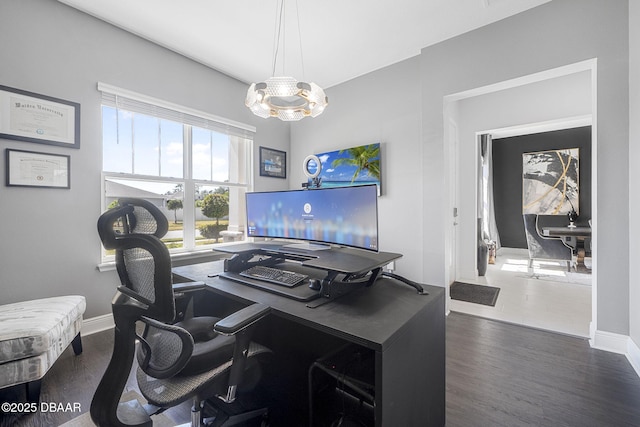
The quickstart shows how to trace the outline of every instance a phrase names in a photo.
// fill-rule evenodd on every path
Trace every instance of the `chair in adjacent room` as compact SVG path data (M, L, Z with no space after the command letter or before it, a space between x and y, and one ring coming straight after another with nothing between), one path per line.
M534 214L523 214L524 225L528 248L529 256L529 268L532 268L534 259L558 261L565 261L567 266L567 271L571 271L571 267L573 263L573 252L572 248L566 245L561 238L553 237L545 237L539 232L538 223L538 215Z
M153 203L140 199L119 199L118 206L103 213L98 220L98 231L104 247L115 252L117 270L121 283L112 302L112 308L115 325L114 347L110 362L92 400L90 411L93 421L99 426L152 426L151 416L191 399L193 402L191 425L227 426L262 417L262 423L266 423L267 408L263 405L246 405L244 393L257 383L260 371L259 359L269 356L270 351L265 347L250 340L256 322L268 315L270 307L260 304L250 305L222 319L208 316L198 317L183 316L183 310L176 310L176 298L204 291L204 284L196 282L181 284L172 284L171 262L167 247L160 239L168 231L168 223L164 214ZM144 405L137 401L119 402L132 368L134 355L137 359L137 382L141 393L149 403Z

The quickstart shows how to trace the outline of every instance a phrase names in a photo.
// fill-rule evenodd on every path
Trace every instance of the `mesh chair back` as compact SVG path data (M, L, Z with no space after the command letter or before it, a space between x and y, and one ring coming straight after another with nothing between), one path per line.
M118 206L104 213L98 221L98 231L106 249L115 249L116 266L121 283L120 291L148 307L143 315L165 322L174 321L175 311L174 297L172 288L170 255L166 246L160 239L168 231L168 221L162 212L154 205L146 200L129 198L118 199Z
M166 233L168 229L168 222L165 216L158 210L156 206L145 200L127 199L119 199L119 204L125 205L129 205L133 207L133 213L129 215L127 225L131 228L127 231L130 233L154 235L159 238L163 237Z
M167 248L160 238L164 236L168 229L168 221L162 212L153 204L143 199L123 198L118 200L118 206L104 214L98 222L99 231L105 247L116 250L116 265L122 286L118 289L123 293L148 307L137 320L146 324L136 353L140 368L148 375L158 379L170 378L184 368L193 353L194 341L190 333L179 327L164 323L174 321L175 311L170 256Z

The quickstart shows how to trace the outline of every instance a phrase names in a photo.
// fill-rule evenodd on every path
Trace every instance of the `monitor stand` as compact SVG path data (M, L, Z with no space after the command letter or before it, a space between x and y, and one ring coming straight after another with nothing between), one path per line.
M295 287L299 292L310 291L304 295L289 295L284 292L271 289L266 290L296 299L307 301L307 307L314 308L327 303L355 290L372 286L382 273L382 268L390 262L401 257L401 254L384 252L371 253L355 249L334 247L306 242L281 246L272 244L244 243L216 248L221 251L232 253L233 256L224 260L224 271L220 276L251 285L246 278L240 278L239 273L253 266L259 265L268 266L274 266L288 260L300 262L302 267L308 267L326 271L326 276L321 280L320 289L306 287Z
M314 251L327 250L331 249L331 246L326 244L322 244L307 242L302 242L304 243L299 243L283 245L282 248L293 249L297 249L309 251Z

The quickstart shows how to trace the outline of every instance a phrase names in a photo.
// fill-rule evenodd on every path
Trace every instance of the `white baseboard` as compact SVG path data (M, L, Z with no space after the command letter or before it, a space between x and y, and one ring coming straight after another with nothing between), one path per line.
M609 332L596 330L593 336L594 338L590 340L591 347L602 350L620 354L626 354L628 349L628 342L629 336Z
M590 340L591 347L602 350L625 355L638 376L640 377L640 349L629 336L596 330L594 334L594 338Z
M640 376L640 349L636 343L629 337L628 344L628 351L626 355L632 366L638 375Z
M114 323L112 314L107 314L98 316L91 318L83 319L81 334L84 336L110 329L114 327Z

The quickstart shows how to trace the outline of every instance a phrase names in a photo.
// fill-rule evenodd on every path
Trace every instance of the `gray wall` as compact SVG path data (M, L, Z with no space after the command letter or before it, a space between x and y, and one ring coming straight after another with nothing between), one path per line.
M95 85L100 81L258 127L254 147L255 159L260 145L286 150L289 146L289 126L277 121L262 120L252 115L244 105L247 85L57 2L49 0L3 0L0 5L0 84L81 103L81 145L79 150L0 139L0 150L11 148L71 155L71 190L6 187L0 184L0 278L1 302L6 303L56 295L81 294L87 297L86 319L111 312L110 303L118 281L115 271L100 273L96 268L100 260L100 243L96 230L96 221L101 212L100 173L102 165L100 95ZM286 180L259 177L256 161L256 191L289 188ZM1 174L4 180L4 159Z
M578 180L579 196L579 204L574 204L579 214L577 225L588 226L588 220L592 218L591 209L592 195L591 126L568 129L503 138L493 139L493 186L496 220L501 246L511 248L528 248L523 224L522 213L523 199L522 186L523 166L523 153L528 153L567 148L579 148L579 176ZM568 220L566 213L561 215L546 215L540 216L539 221L540 226L567 226Z
M621 161L628 152L629 130L628 104L629 94L628 51L628 3L624 1L609 2L600 0L556 0L515 16L424 49L421 56L422 122L425 159L425 197L424 209L425 235L431 237L434 265L426 268L425 277L442 282L444 260L443 226L447 220L440 206L447 200L442 188L443 161L443 96L590 59L597 58L597 151L592 154L598 168L596 221L598 226L597 245L598 266L597 271L597 329L626 335L629 331L629 257L623 249L629 246L627 222L629 183L629 168L625 161Z
M307 155L378 142L381 142L381 176L382 195L378 198L380 250L400 253L404 256L396 262L397 272L415 280L421 280L423 263L432 263L423 257L422 232L423 223L421 215L423 192L420 133L419 59L415 57L326 90L330 105L322 115L312 120L304 120L293 124L291 131L291 159L292 169L291 182L292 188L298 188L306 179L303 173L302 164Z
M640 180L640 134L640 2L630 1L629 12L630 22L629 26L630 32L630 92L630 115L629 179L632 184L629 193L629 213L627 219L629 226L629 251L630 267L640 259L640 197L640 191L636 188ZM630 317L630 335L636 346L640 348L640 269L631 267L630 272L630 293L629 297Z
M446 210L448 194L445 179L445 153L443 119L443 98L448 95L591 59L597 57L597 151L592 154L598 168L597 194L598 254L597 329L625 335L629 333L629 258L626 250L629 246L628 223L629 168L625 158L629 150L628 1L555 0L515 16L423 49L419 56L329 89L330 105L325 114L315 120L293 124L291 134L292 185L302 181L302 173L295 168L308 154L328 149L379 141L387 144L383 156L385 194L380 198L381 222L393 222L393 229L382 229L381 244L382 250L396 250L404 254L397 269L415 279L443 286L446 276L445 231L450 219ZM415 262L422 264L422 271L416 270Z

